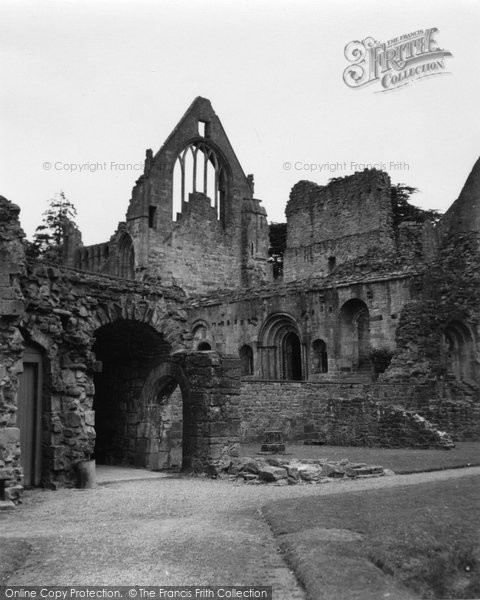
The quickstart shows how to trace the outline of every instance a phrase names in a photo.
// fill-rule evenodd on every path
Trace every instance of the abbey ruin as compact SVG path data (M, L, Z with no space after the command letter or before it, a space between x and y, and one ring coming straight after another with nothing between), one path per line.
M287 441L343 445L440 447L449 434L455 441L480 439L480 160L476 163L459 196L439 220L418 209L411 213L398 203L388 173L369 169L322 185L302 180L293 187L286 207L287 235L281 270L269 255L269 228L266 212L254 195L253 175L245 175L210 101L197 97L156 154L147 149L144 172L135 184L125 219L106 243L84 247L79 230L72 226L66 232L63 267L27 260L18 206L0 197L0 481L12 499L24 485L74 486L77 464L94 456L99 463L136 466L154 470L171 467L173 448L182 448L182 468L214 474L238 452L240 442L260 442L266 430L282 431Z

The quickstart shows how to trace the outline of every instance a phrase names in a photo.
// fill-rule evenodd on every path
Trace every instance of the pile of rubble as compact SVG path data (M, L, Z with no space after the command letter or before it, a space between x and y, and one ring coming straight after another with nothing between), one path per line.
M393 471L377 465L369 465L365 463L358 463L343 459L339 461L331 461L327 459L312 459L306 460L280 458L276 457L262 458L241 457L232 459L227 470L230 479L250 484L273 483L277 485L314 484L327 483L334 480L374 477L393 475Z

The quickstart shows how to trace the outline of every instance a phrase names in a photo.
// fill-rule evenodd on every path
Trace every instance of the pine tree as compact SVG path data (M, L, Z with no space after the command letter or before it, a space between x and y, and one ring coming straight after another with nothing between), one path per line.
M414 205L410 204L410 197L415 193L419 191L418 189L404 184L398 184L391 187L391 198L394 226L396 227L404 221L422 223L426 221L437 223L442 214L436 209L422 209Z
M49 208L43 213L42 222L36 229L32 242L28 244L27 251L27 255L31 258L41 258L47 262L55 264L60 264L62 260L64 236L65 228L68 223L75 223L77 212L74 206L66 197L63 190L53 198L49 200Z

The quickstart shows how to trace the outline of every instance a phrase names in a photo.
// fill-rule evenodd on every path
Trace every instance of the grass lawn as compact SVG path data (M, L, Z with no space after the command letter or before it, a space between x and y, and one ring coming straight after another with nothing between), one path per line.
M390 599L418 597L432 599L459 598L480 598L480 476L467 476L453 480L387 489L323 496L316 496L272 503L264 507L264 513L297 575L306 588L309 600L319 600L337 598L344 600L357 599L371 600L388 596Z
M287 444L287 456L306 459L325 458L332 460L339 460L347 458L354 462L365 462L371 464L377 464L401 474L429 471L480 465L480 442L459 442L453 450L432 449L418 449L404 448L396 449L353 447L325 446L313 446L298 444ZM254 457L260 451L260 444L241 445L241 455Z

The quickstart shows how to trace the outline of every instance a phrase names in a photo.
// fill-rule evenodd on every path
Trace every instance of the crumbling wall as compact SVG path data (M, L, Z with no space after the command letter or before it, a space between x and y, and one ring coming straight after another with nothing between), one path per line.
M20 432L16 423L16 393L18 385L18 375L22 368L21 360L23 348L22 338L17 327L24 309L23 297L18 280L25 270L25 255L22 241L24 234L18 221L19 207L0 196L0 358L0 478L8 481L13 489L12 496L16 495L22 474L20 462Z
M394 349L395 331L402 306L410 299L410 274L404 271L396 272L385 272L365 262L355 272L346 274L342 272L324 279L318 278L303 282L290 282L286 284L275 284L234 292L225 291L198 298L189 299L186 306L192 332L201 322L214 349L231 354L237 354L242 346L249 345L253 353L253 373L258 379L267 377L262 366L262 330L266 322L275 315L286 315L297 324L301 343L304 350L305 376L308 380L319 376L313 372L313 343L320 338L325 342L328 355L329 371L320 375L322 380L338 376L341 368L342 348L340 342L340 328L339 317L342 306L351 299L361 300L368 307L370 323L370 342L373 348Z
M286 281L317 275L325 275L336 267L357 256L365 254L374 247L378 253L391 253L394 249L394 244L392 224L391 190L390 177L384 172L373 170L365 170L364 172L333 181L326 186L322 186L306 181L300 181L292 189L286 209L287 221L287 246L284 262L284 277Z
M452 435L455 440L480 439L480 406L475 400L466 398L460 403L457 395L455 399L449 398L448 389L441 385L427 384L353 384L346 382L274 382L242 380L239 409L241 442L261 442L265 430L279 430L283 432L287 440L338 445L393 447L444 447L445 438L437 433L442 430Z
M125 320L147 324L164 336L173 349L180 349L185 342L184 322L186 318L181 309L182 293L178 290L170 290L164 294L158 289L128 281L97 277L49 267L31 265L21 281L26 310L18 326L27 342L33 342L42 348L49 368L43 399L43 483L47 485L68 485L74 482L74 465L93 453L95 438L93 403L94 391L93 376L98 367L92 350L95 332L107 324Z
M471 329L475 350L474 363L476 372L472 378L472 384L479 383L479 369L480 305L479 234L474 232L454 236L448 239L441 248L439 258L426 269L422 275L412 280L412 296L416 300L406 304L401 313L396 336L396 351L390 367L383 377L387 380L398 380L404 378L414 378L419 381L447 377L444 336L445 331L449 323L455 320L463 323Z
M239 455L239 422L238 407L240 388L240 361L238 357L221 356L214 352L202 352L180 353L173 358L181 365L191 389L184 399L183 462L183 469L199 472L205 472L215 475L229 464L232 457Z
M160 277L166 285L173 281L182 286L187 293L204 292L218 288L231 288L259 283L267 278L268 229L265 210L253 196L253 177L245 175L219 119L208 100L197 97L158 152L147 151L144 173L135 184L127 214L127 228L134 241L137 270L149 276ZM214 198L207 199L205 187L199 183L205 165L200 161L196 174L197 188L184 197L175 218L171 218L179 183L173 180L178 156L190 146L203 157L202 147L213 153L210 163L219 166L218 179L221 183L217 201L218 210L212 206ZM189 193L190 179L185 179L185 194Z
M268 253L268 227L265 210L254 196L253 175L245 175L219 119L208 100L197 97L157 153L147 150L144 171L134 186L126 217L108 242L83 247L79 235L69 235L65 252L66 264L81 270L140 280L155 279L165 285L179 285L189 294L224 288L231 289L243 285L252 286L267 280L269 276ZM175 179L175 169L186 150L187 158L192 155L199 156L194 172L187 172L184 162L181 171L184 177L183 185ZM203 179L209 168L214 166L217 170L210 185ZM131 243L130 256L125 257L125 233ZM180 207L174 204L180 190L183 196ZM215 193L212 187L214 183L218 188ZM125 263L133 263L127 270ZM195 181L195 189L190 189Z

